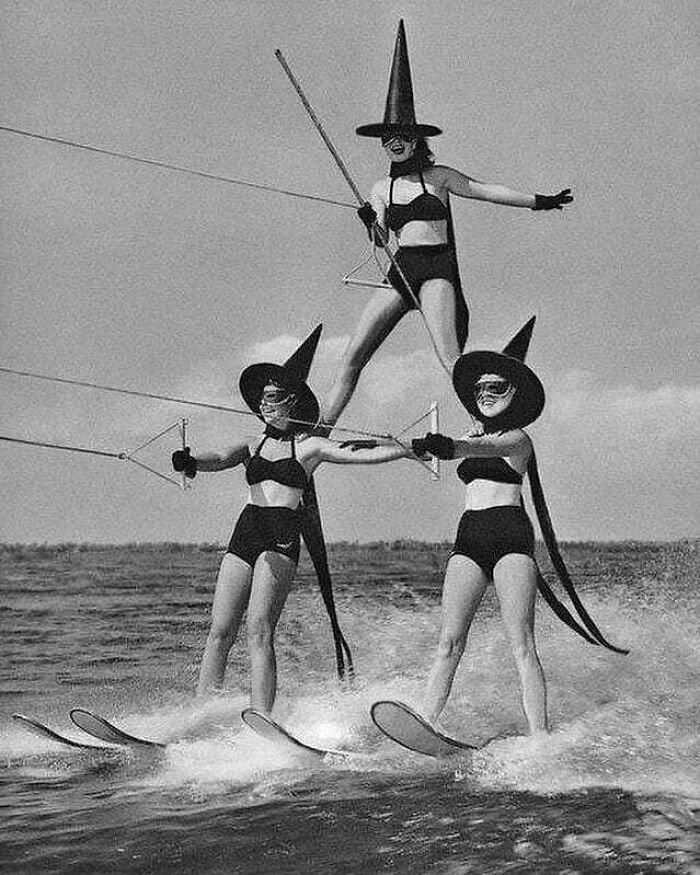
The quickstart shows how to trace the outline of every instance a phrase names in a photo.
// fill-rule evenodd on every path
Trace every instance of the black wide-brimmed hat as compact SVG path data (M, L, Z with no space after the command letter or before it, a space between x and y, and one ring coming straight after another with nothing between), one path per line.
M253 364L245 368L240 377L239 388L244 401L259 418L263 419L260 410L261 397L264 387L271 382L277 383L296 395L297 401L291 413L291 418L300 422L293 425L295 431L303 430L305 426L310 427L318 422L320 415L320 408L318 400L306 382L323 326L320 323L283 365L267 362Z
M453 385L461 402L471 415L480 421L488 421L498 428L508 428L524 427L538 418L543 409L545 401L545 391L538 377L524 362L529 345L536 318L532 317L505 347L501 353L490 351L473 351L460 356L453 369ZM508 380L517 390L507 410L497 417L485 418L478 408L474 394L475 382L484 374L497 374Z
M442 133L441 129L433 125L417 124L415 114L412 81L403 20L400 20L396 40L383 122L356 127L356 133L361 136L376 137L404 134L413 138L420 138L434 136Z

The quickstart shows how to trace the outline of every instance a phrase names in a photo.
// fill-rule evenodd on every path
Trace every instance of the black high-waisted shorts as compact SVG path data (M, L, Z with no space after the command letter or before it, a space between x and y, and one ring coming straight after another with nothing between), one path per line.
M253 567L259 556L266 551L273 551L288 557L298 564L300 551L300 533L298 512L285 507L264 507L248 504L244 508L236 524L227 549L228 553L234 554Z
M493 569L497 562L506 555L515 554L534 555L534 529L523 507L506 505L493 507L476 511L465 511L461 518L451 555L463 555L475 561L489 577L493 577Z
M387 278L391 284L400 294L410 309L417 309L412 296L420 300L420 291L424 282L431 279L446 279L454 285L457 269L454 252L448 244L428 246L399 247L394 256L413 292L413 296L408 291L393 263L388 272Z

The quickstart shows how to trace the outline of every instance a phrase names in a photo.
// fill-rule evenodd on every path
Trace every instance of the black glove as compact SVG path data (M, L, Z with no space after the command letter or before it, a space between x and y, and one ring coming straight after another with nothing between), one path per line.
M411 440L411 447L413 454L419 458L421 458L427 455L426 444L425 439L420 438L416 438Z
M349 447L354 451L362 449L371 449L378 446L378 441L370 439L368 440L355 439L342 442L340 445L341 449Z
M377 215L373 207L369 202L365 202L361 207L357 209L357 214L358 216L365 226L371 239L372 229L377 220Z
M197 468L197 461L191 456L190 447L187 447L183 450L178 450L172 453L172 463L173 469L177 472L184 472L187 478L192 479L196 476Z
M453 439L438 433L427 433L425 438L412 440L412 450L415 455L420 457L428 453L439 459L448 460L454 458L455 447Z
M564 204L572 203L573 199L570 188L566 188L555 195L547 195L535 194L535 204L532 210L550 210L554 209L561 210Z
M377 216L376 212L370 203L366 202L357 210L358 216L365 226L367 230L369 238L375 245L381 248L385 247L387 242L386 232L377 224Z

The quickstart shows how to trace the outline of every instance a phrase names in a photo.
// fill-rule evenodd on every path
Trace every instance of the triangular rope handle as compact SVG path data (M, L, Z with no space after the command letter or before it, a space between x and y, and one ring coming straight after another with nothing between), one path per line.
M72 445L66 445L43 441L24 439L8 436L0 435L0 440L14 443L104 457L129 462L169 483L180 486L179 481L153 468L136 458L136 454L169 432L176 428L184 429L184 425L179 422L170 426L132 451L124 451L116 452Z
M600 631L580 600L560 552L541 484L534 450L528 463L527 470L533 502L543 536L551 561L566 592L569 596L584 626L596 642L612 651L626 655L630 650L619 648L609 643ZM573 625L554 608L550 598L555 598L545 581L545 587L540 584L545 580L539 575L538 585L543 596L560 618L581 635L581 628ZM549 596L545 591L549 589ZM573 619L570 614L568 619Z
M370 244L365 254L358 264L345 274L342 278L343 284L371 288L389 288L390 284L386 278L387 270L382 264L378 257L376 245ZM373 260L379 273L383 279L374 281L360 279L357 275Z
M187 420L184 418L169 426L134 449L123 454L124 460L130 462L164 480L184 489L190 488L183 473L181 477L181 482L167 475L148 465L136 458L136 454L150 446L164 436L177 429L180 433L182 448L185 449Z

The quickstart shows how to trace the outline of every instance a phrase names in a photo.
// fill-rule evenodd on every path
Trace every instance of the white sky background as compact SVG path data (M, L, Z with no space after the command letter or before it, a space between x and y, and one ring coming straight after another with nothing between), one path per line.
M355 125L381 121L398 19L405 18L419 121L440 125L445 133L431 142L440 161L481 179L548 194L572 186L576 202L561 214L539 213L460 200L453 204L463 282L471 309L471 348L500 348L533 312L539 316L528 359L549 391L546 412L531 429L556 531L562 539L668 539L697 536L700 411L698 349L698 4L690 1L571 2L566 0L406 2L22 2L0 5L0 124L239 179L351 202L350 193L273 54L280 47L363 192L387 169L377 141L355 137ZM325 330L309 382L322 396L370 292L340 283L365 253L365 234L353 211L180 174L1 132L1 366L238 406L237 378L244 364L265 358L282 361L319 321ZM3 490L0 541L225 541L245 496L242 470L199 476L186 494L123 462L0 442ZM116 451L135 447L185 414L195 450L218 446L251 433L255 420L0 375L0 434ZM451 539L460 513L463 492L450 464L438 486L418 464L403 461L380 467L323 467L316 477L328 539ZM438 397L443 407L443 431L457 435L466 422L415 314L403 321L366 370L340 424L397 433ZM167 472L176 437L154 446L144 459Z

